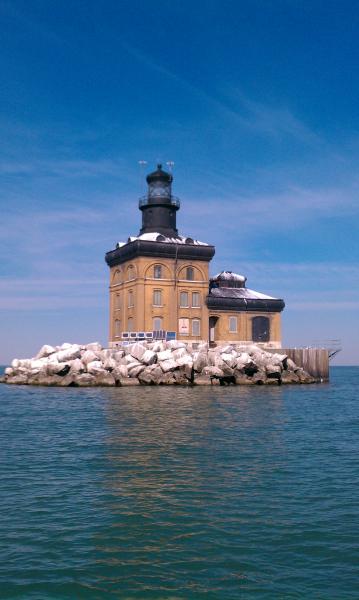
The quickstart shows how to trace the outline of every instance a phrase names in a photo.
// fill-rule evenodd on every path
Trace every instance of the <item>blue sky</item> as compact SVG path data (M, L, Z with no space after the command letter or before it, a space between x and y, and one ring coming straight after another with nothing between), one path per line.
M357 2L277 0L136 1L104 2L13 1L0 3L2 38L0 61L2 76L0 170L1 175L0 268L0 363L7 363L12 357L33 355L43 343L106 341L108 326L108 270L104 260L105 252L140 229L140 215L136 201L146 190L137 160L147 160L150 169L159 161L174 160L174 192L183 202L177 221L181 232L217 245L211 272L229 269L245 274L250 288L284 298L287 305L283 315L283 343L292 347L340 338L343 349L336 364L359 364L359 245L358 241L359 143L359 6Z

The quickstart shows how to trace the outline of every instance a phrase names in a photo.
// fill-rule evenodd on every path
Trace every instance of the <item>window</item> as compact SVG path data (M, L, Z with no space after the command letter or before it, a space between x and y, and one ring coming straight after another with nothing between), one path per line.
M193 267L187 267L186 270L186 279L191 281L194 280L194 271Z
M163 278L162 277L162 266L160 265L155 265L154 268L154 278L159 279Z
M128 332L132 332L133 330L133 319L134 318L130 317L128 319L128 324L127 328Z
M179 321L179 328L178 328L180 336L181 335L189 335L189 319L185 318L180 318Z
M121 275L120 270L116 270L114 275L113 278L113 283L116 284L121 282Z
M230 316L229 319L229 332L232 333L237 333L237 317L235 316Z
M134 295L132 290L131 289L128 293L128 307L130 308L134 306Z
M192 292L192 307L197 308L195 307L200 307L200 293L198 292Z
M153 331L158 331L162 329L163 329L162 324L162 318L160 317L155 317L153 320Z
M252 340L256 342L266 342L270 340L270 321L268 317L258 316L252 319Z
M121 308L121 299L120 294L117 294L115 300L115 309L118 310Z
M120 337L121 331L121 325L120 320L115 320L115 328L114 326L115 333L115 337Z
M188 292L180 292L180 307L184 307L188 308L189 304L189 296Z
M127 272L128 280L131 280L135 278L135 273L133 265L130 265L128 268Z
M153 305L156 306L162 306L162 290L153 290Z
M193 319L192 322L192 335L195 336L200 336L200 320L198 319Z

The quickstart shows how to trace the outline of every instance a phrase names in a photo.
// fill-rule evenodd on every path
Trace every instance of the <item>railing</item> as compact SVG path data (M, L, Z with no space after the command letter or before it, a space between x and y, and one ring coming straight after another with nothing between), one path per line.
M172 195L168 197L163 197L157 196L159 197L154 197L146 195L147 196L140 197L139 200L139 208L140 208L146 205L155 205L159 202L157 201L163 199L163 203L165 204L169 204L177 208L180 208L180 199L177 197Z

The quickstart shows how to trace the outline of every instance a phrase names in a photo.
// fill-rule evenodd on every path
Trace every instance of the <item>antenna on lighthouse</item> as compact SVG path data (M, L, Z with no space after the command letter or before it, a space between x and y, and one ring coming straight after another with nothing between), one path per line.
M170 172L172 173L173 169L175 163L172 161L167 161L166 164L167 165Z
M138 163L140 167L140 185L142 188L143 173L145 166L148 164L146 160L139 160Z

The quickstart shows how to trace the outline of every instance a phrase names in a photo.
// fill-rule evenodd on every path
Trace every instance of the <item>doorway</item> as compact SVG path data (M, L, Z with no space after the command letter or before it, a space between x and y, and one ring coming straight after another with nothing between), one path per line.
M209 316L209 342L210 344L214 344L216 340L216 325L218 321L219 317L215 316L211 316L210 318Z

